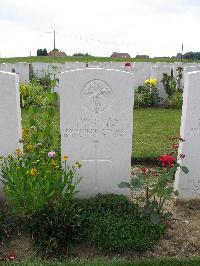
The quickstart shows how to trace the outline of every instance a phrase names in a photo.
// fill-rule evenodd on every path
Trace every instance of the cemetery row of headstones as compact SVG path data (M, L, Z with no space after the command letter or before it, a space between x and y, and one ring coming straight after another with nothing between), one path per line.
M133 119L133 91L134 73L117 70L101 68L88 68L84 69L69 70L59 75L61 89L60 102L61 145L62 155L69 155L69 163L80 161L82 165L80 172L83 179L79 186L80 191L79 196L84 197L94 196L98 193L128 193L119 189L117 185L123 180L127 180L131 172L132 137ZM188 176L181 172L177 172L175 186L178 190L180 194L180 199L200 199L200 182L199 163L200 151L199 147L200 141L200 110L199 106L200 98L200 92L199 88L200 80L200 71L186 74L182 120L181 136L187 140L181 144L180 153L184 153L186 156L184 164L190 169ZM19 91L19 76L13 73L0 72L0 156L6 156L9 154L13 154L17 148L21 148L19 141L21 137L21 121Z
M60 73L72 69L84 69L88 67L91 68L96 68L117 69L132 72L135 74L134 83L134 88L144 85L144 81L150 77L158 79L158 85L157 85L159 97L162 99L161 103L165 101L167 98L163 85L161 82L164 73L171 74L172 72L175 78L176 76L176 71L177 67L182 66L185 73L193 71L200 70L200 65L197 63L162 63L140 62L128 63L128 65L124 62L91 62L87 63L81 62L52 63L35 62L31 64L25 63L4 63L0 64L0 71L12 72L18 74L19 74L19 82L29 82L31 74L38 78L42 78L46 75L49 75L51 79L57 79L59 74ZM60 93L57 86L55 89L56 92Z

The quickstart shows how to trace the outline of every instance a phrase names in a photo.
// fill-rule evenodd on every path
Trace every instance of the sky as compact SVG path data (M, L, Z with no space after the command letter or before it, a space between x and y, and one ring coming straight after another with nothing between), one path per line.
M62 51L65 51L67 55L72 55L79 52L84 53L88 53L95 56L109 56L114 52L128 52L133 58L138 54L146 54L152 57L159 56L173 56L180 52L183 42L184 52L193 51L200 51L200 36L199 32L200 24L200 0L59 0L55 1L45 0L0 0L0 57L13 57L35 55L38 48L42 49L46 48L49 51L53 49L53 31L56 30L56 48Z

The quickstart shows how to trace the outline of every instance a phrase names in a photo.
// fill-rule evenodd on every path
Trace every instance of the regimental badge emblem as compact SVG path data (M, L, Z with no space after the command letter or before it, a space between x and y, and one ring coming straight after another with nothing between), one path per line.
M85 106L92 112L98 114L104 112L109 105L111 104L112 98L112 91L108 83L102 80L96 79L95 79L86 83L83 87L81 91L81 97Z

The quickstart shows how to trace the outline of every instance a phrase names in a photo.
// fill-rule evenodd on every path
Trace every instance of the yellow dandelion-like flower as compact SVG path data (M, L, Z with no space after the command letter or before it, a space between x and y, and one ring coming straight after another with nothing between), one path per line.
M38 172L39 171L35 168L32 168L30 171L30 175L35 176Z
M57 164L58 163L54 160L51 160L51 165L55 167Z
M75 166L80 169L81 167L82 166L80 162L76 162L75 165Z
M28 137L29 133L28 129L23 129L22 132L22 138L25 139Z
M34 145L31 144L27 145L26 149L29 150L30 150L34 147L32 146Z
M62 159L64 160L62 161L66 161L70 158L66 155L64 155Z
M16 154L19 156L21 156L23 152L19 149L16 149Z

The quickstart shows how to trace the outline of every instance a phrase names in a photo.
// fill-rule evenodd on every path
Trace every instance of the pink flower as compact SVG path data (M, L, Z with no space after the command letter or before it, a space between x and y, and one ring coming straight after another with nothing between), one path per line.
M49 153L48 151L48 156L49 158L53 158L55 156L55 152L54 151L50 151Z
M16 253L15 252L11 252L6 258L6 261L10 261L9 262L17 260L16 259Z

